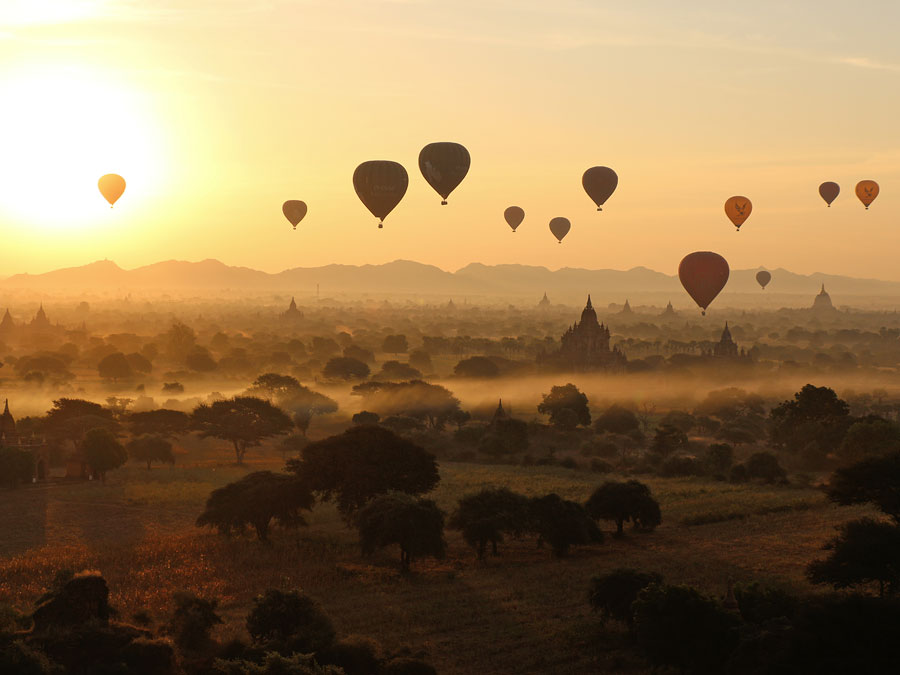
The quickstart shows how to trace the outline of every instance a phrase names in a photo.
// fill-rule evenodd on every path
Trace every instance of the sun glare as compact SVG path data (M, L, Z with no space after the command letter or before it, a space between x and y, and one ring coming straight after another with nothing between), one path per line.
M0 5L0 25L7 26L24 26L36 24L61 23L87 18L96 14L102 3L101 0L4 0Z
M109 206L98 191L97 181L103 174L118 173L128 182L125 194L116 205L117 210L129 211L157 190L162 167L160 135L154 128L151 114L137 91L104 78L96 71L67 67L32 69L0 77L0 147L0 214L14 223L54 230L104 226L110 219Z

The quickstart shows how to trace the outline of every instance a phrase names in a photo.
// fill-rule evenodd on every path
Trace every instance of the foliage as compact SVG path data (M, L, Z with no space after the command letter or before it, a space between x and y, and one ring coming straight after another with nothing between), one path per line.
M222 623L222 619L216 612L218 605L218 599L205 599L188 592L179 592L174 595L175 607L167 625L167 630L173 637L176 644L183 649L194 650L200 649L210 641L210 635L214 626Z
M554 493L541 497L533 498L529 504L529 529L539 536L539 543L548 542L555 556L561 557L567 554L571 546L603 542L603 535L581 505L576 502L563 499Z
M294 527L307 524L300 512L312 508L314 500L308 488L295 477L284 474L277 474L270 471L261 471L248 474L239 480L217 489L210 494L204 510L195 522L199 526L211 526L228 535L233 531L242 532L247 525L253 526L259 540L267 541L270 524L274 520L284 527Z
M839 536L828 542L823 548L831 552L826 559L812 562L807 569L807 577L814 583L829 584L838 589L874 583L878 583L880 595L893 595L900 585L900 526L867 518L848 522L841 528Z
M351 635L337 641L325 650L317 654L317 659L323 663L341 668L346 675L369 675L379 672L381 647L373 638L357 635Z
M717 443L709 445L701 459L702 464L708 473L714 476L727 475L733 463L734 455L733 449L729 444Z
M862 460L870 456L879 456L897 452L900 448L900 425L880 418L861 420L851 425L838 449L837 453L842 460L850 462Z
M317 602L299 590L289 591L269 589L262 595L256 597L246 621L247 630L254 642L263 644L277 651L308 653L314 653L325 649L333 644L335 637L335 630L329 617Z
M759 452L753 454L746 460L745 465L748 478L752 479L756 479L766 483L772 483L786 480L786 472L780 465L776 456L769 452Z
M204 437L214 437L229 441L233 444L238 464L242 464L248 447L259 446L262 440L288 432L293 425L289 417L280 409L265 400L254 397L236 396L230 399L216 401L211 404L202 404L196 407L192 414L192 426Z
M422 377L422 373L417 369L407 364L394 360L390 360L384 362L376 378L380 380L387 380L392 381L418 379Z
M836 395L832 389L808 384L794 395L794 400L784 402L772 409L769 416L771 441L778 447L783 447L793 452L798 453L811 443L815 443L823 453L831 452L839 446L850 422L848 405Z
M827 492L829 499L841 505L871 503L883 512L893 518L896 523L900 524L900 452L883 457L871 458L848 467L838 469L832 476Z
M460 409L460 401L448 390L442 386L425 382L421 380L413 380L406 382L367 382L353 387L352 394L363 397L366 407L377 412L384 417L393 416L402 416L413 417L427 422L432 428L441 429Z
M505 488L486 488L479 492L459 499L457 507L449 519L448 527L461 531L466 542L476 550L479 559L483 559L487 544L491 543L493 555L497 555L497 544L502 542L505 534L517 536L527 528L528 510L528 499Z
M133 376L134 372L130 364L125 355L120 352L115 352L108 355L101 360L98 365L98 372L101 378L114 380L114 382L120 379L126 379Z
M187 433L190 429L191 423L190 415L181 411L165 409L157 409L147 411L131 413L128 417L128 425L131 432L134 436L153 435L166 438L170 438Z
M30 483L34 474L34 457L31 451L24 449L0 447L0 483L12 489L22 483Z
M338 405L334 400L301 384L293 377L270 372L259 376L244 395L254 396L268 400L292 415L294 423L305 436L313 416L335 413L338 409Z
M759 624L779 618L793 619L800 603L799 598L780 588L763 586L757 582L745 585L738 584L734 588L734 593L742 619L750 623Z
M172 449L172 445L170 441L160 436L146 435L135 438L128 442L127 447L128 456L134 460L146 462L148 471L151 467L151 463L155 461L171 464L175 464L175 458Z
M558 424L563 410L570 410L575 414L578 424L588 426L591 422L587 396L578 390L574 384L569 383L563 386L553 386L548 394L544 394L542 401L537 407L539 412L550 416L550 424Z
M354 414L351 419L352 423L356 425L376 425L380 420L380 416L376 413L364 410Z
M672 410L662 417L659 423L660 426L669 426L679 430L685 434L689 433L694 427L696 423L694 416L687 412L679 410Z
M402 335L390 335L386 336L381 347L383 352L395 354L400 353L406 353L408 350L408 344L406 336L401 334Z
M260 663L244 660L230 660L218 659L214 661L212 675L343 675L343 671L339 668L332 666L321 666L317 664L313 655L309 654L293 654L289 656L284 656L272 652L266 654Z
M631 521L639 528L645 530L652 530L661 523L659 504L652 496L649 488L644 484L636 480L630 480L626 482L607 481L596 489L587 500L585 507L589 515L596 520L611 520L616 523L617 535L622 536L624 522Z
M661 584L663 579L661 575L657 573L640 572L630 568L620 568L605 574L591 578L588 600L593 609L600 612L603 620L614 619L631 625L633 619L632 606L640 591L652 584Z
M394 544L399 545L401 552L401 566L404 571L408 571L414 559L427 556L443 558L446 545L443 536L444 514L432 500L418 499L408 494L391 493L375 497L359 511L356 521L363 555L369 555L379 548Z
M329 359L322 371L323 376L330 379L341 380L358 380L367 378L370 373L370 368L366 363L350 357L339 356Z
M512 418L502 418L494 421L487 428L485 433L480 437L478 446L480 451L492 457L502 456L527 450L529 445L528 426L526 422Z
M497 364L490 358L483 356L474 356L459 361L454 368L454 373L457 377L474 378L494 378L500 376L500 370Z
M80 446L86 432L95 428L116 429L112 411L99 404L81 399L61 398L53 401L53 405L44 418L43 429L53 438L72 441L76 446Z
M635 413L628 409L618 405L612 405L597 417L594 423L594 428L598 433L607 432L622 434L639 429L640 423Z
M676 427L667 425L662 425L657 428L651 444L651 451L663 457L667 456L686 447L688 443L688 439L684 431Z
M129 457L124 447L109 430L102 428L95 428L86 432L82 444L82 449L85 460L96 474L104 481L108 471L113 470L123 465Z

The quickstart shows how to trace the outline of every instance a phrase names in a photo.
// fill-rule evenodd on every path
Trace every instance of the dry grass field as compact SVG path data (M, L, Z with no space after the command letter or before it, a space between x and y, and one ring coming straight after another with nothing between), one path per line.
M225 623L219 630L219 638L243 634L243 620L253 597L268 587L300 587L323 603L340 633L372 635L389 651L405 646L424 653L443 675L458 673L530 673L645 672L645 666L623 646L623 636L615 627L603 629L586 604L588 581L596 573L622 566L661 572L669 582L692 584L712 594L723 594L729 576L738 582L756 580L782 584L802 592L815 592L804 580L802 571L839 524L868 512L865 508L834 508L815 488L737 485L693 479L644 478L661 504L664 524L653 534L637 534L574 550L568 558L556 559L529 539L504 543L499 556L479 563L456 532L448 532L448 558L418 561L409 577L399 575L397 551L387 550L367 559L360 556L354 531L348 530L330 505L317 506L306 529L275 532L269 545L247 538L227 539L193 525L210 490L242 475L242 468L212 464L145 470L134 466L111 473L107 484L83 483L30 487L0 493L0 602L28 608L61 568L99 569L109 582L113 602L124 619L145 608L158 625L170 609L172 593L181 589L219 598ZM448 512L460 496L487 486L505 486L531 496L551 492L583 501L604 477L555 467L516 467L442 463L442 483L432 496ZM259 459L251 469L280 468L280 459Z

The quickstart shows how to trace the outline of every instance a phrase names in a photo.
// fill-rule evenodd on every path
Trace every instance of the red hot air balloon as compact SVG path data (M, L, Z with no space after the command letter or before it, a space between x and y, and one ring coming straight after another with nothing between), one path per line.
M771 273L765 270L762 270L756 273L756 279L760 286L764 290L767 285L772 279Z
M446 205L449 195L462 181L467 174L470 167L471 160L468 150L460 144L451 142L439 142L426 145L419 154L419 167L428 184L442 197L441 205Z
M832 202L836 199L840 192L840 187L836 182L828 181L819 185L819 194L830 208Z
M504 218L514 233L519 225L524 221L525 213L523 209L517 206L509 206L504 212Z
M609 167L599 166L588 168L583 175L582 180L583 188L588 195L595 203L598 211L602 211L602 207L615 190L618 183L618 177L615 171Z
M283 203L283 213L287 219L292 224L294 231L301 220L304 218L307 212L307 206L304 201L294 200L289 200Z
M373 215L379 218L379 228L383 228L383 220L399 203L405 194L408 187L408 175L404 167L396 162L385 160L366 161L359 165L353 173L353 183L355 191L360 199Z
M679 265L678 272L679 278L684 288L701 309L704 316L708 306L724 287L728 280L730 271L727 261L721 256L713 252L702 251L689 254L682 259Z
M570 221L566 218L562 217L554 217L549 224L549 228L553 235L557 238L559 243L561 244L562 240L567 234L570 231L571 225Z

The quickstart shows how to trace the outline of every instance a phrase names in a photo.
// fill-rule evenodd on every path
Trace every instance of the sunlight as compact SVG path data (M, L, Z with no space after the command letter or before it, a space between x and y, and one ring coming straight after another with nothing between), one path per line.
M0 7L0 25L9 26L19 26L52 23L60 23L88 18L96 15L105 3L103 0L4 0Z
M24 225L54 230L79 229L110 223L109 206L98 191L97 180L104 173L118 173L126 179L128 187L116 206L117 211L129 211L157 189L162 166L160 133L154 128L147 106L138 92L102 77L98 72L66 66L33 68L0 79L0 147L4 148L0 166L0 214Z

